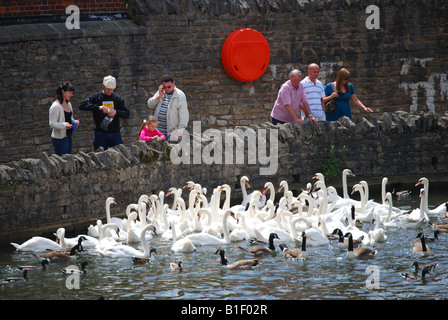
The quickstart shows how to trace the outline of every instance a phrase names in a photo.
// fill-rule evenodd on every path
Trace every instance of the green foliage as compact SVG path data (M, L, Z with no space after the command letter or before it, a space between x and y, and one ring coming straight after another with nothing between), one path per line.
M330 142L330 146L324 149L322 153L318 154L317 159L317 170L323 174L325 178L330 180L339 176L341 172L341 167L343 158L347 152L347 148L345 145L340 149L336 148L333 142Z

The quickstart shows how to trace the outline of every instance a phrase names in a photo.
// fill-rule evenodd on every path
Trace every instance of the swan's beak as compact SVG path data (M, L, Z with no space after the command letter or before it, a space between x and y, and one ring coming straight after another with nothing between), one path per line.
M246 181L246 183L245 183L247 188L251 188L250 184L248 184L250 183Z
M278 193L279 191L279 193L283 191L283 187L279 187L277 191Z
M262 194L265 195L267 192L267 188L264 189Z

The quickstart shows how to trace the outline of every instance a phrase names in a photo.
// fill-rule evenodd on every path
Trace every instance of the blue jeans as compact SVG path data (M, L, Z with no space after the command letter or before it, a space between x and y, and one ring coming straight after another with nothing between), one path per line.
M108 133L101 132L97 131L94 131L94 141L93 139L94 150L98 150L97 149L102 146L106 151L109 147L111 147L115 146L119 144L123 144L122 138L120 132Z
M72 152L72 147L73 145L72 140L72 136L68 136L66 137L61 139L51 138L52 143L54 147L54 153L60 156L64 154L71 154Z

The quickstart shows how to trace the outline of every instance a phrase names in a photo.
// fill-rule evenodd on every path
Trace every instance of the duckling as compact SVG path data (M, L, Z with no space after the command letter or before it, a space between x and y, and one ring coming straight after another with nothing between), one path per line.
M427 269L423 269L422 271L422 275L421 277L415 274L409 273L400 273L401 276L407 280L414 280L425 279L426 274L430 273L429 272Z
M153 260L152 258L152 254L157 254L157 252L155 248L151 248L150 251L149 256L148 258L144 257L133 257L132 259L135 264L143 264L154 261Z
M182 261L180 261L176 263L175 262L171 262L170 265L170 269L173 271L182 271L183 269L183 265Z
M353 241L352 234L350 233L346 233L345 236L348 237L349 242L348 245L347 253L346 255L348 259L361 259L359 260L371 259L375 257L377 253L377 250L373 250L368 248L353 248Z
M238 247L242 250L246 252L254 254L256 256L268 254L273 254L271 253L275 252L274 239L279 239L278 235L275 233L271 233L269 237L269 244L267 248L265 247L259 246L255 246L245 249L247 248Z
M86 267L88 264L88 262L87 261L83 261L81 264L81 271L79 268L75 268L71 267L70 266L63 269L61 269L61 272L67 275L76 274L85 274L86 272Z
M225 252L223 249L219 249L214 253L220 255L221 263L222 265L227 267L228 269L235 270L251 270L253 266L259 265L258 264L259 259L245 259L239 260L229 265L228 266L228 261L225 257Z
M23 273L22 277L9 277L3 280L2 279L2 283L13 283L24 282L28 281L28 277L27 276L28 270L25 269L23 272Z
M18 266L17 269L22 270L34 271L41 270L46 270L46 266L49 264L49 260L45 259L44 258L41 262L41 265L37 266L29 265Z
M51 262L61 262L76 259L79 253L78 250L79 246L77 245L71 249L69 254L65 253L66 252L54 251L50 252L40 255L41 258L47 259Z
M412 265L410 265L415 267L414 273L417 273L419 269L420 270L424 270L425 269L429 271L430 272L435 269L438 265L439 264L435 263L427 264L420 268L419 265L420 264L416 261L414 261Z
M337 235L339 240L338 241L338 248L343 249L345 249L344 250L348 248L348 244L349 242L348 238L345 238L341 230L337 228L338 229L334 229L332 233L333 235ZM362 236L357 239L353 239L353 243L354 247L359 247L362 243L364 236Z
M431 250L426 244L426 239L423 233L419 233L416 238L420 238L420 241L416 240L414 240L413 253L428 255L431 254Z
M285 257L290 258L299 258L304 259L308 258L309 254L306 250L306 236L305 232L302 232L302 245L301 250L299 249L289 249L286 244L280 244L279 247Z

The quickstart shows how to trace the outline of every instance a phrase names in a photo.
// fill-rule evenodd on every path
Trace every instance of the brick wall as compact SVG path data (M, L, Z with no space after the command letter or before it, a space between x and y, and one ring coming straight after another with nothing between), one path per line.
M5 17L24 17L48 15L64 15L67 7L71 5L75 5L79 8L81 13L99 13L126 12L126 1L120 0L76 0L78 1L70 0L42 0L38 1L34 0L19 0L15 1L9 0L0 0L0 18Z

